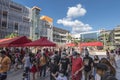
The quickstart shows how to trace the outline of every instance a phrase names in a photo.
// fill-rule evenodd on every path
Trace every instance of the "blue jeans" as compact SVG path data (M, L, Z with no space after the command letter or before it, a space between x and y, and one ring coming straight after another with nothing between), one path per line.
M7 72L2 72L4 73L0 73L0 80L6 80L7 76Z

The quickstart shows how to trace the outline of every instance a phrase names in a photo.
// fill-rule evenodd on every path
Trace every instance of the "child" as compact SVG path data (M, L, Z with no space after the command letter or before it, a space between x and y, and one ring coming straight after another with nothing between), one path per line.
M35 80L35 75L37 71L37 68L35 62L33 62L31 70L32 76L33 76L33 80Z
M18 68L18 58L16 56L15 61L14 70L16 71Z

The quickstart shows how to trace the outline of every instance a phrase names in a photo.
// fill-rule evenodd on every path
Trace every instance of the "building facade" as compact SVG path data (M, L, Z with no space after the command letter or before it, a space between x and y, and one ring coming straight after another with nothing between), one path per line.
M40 20L40 26L39 24L40 33L40 37L46 37L48 40L53 41L52 35L53 33L53 26L50 24L48 24L50 23L44 20Z
M100 31L89 31L91 32L86 32L80 33L80 38L82 42L87 42L91 40L91 41L94 40L99 40Z
M30 10L31 14L30 13L31 20L30 33L30 37L32 40L36 40L40 38L40 35L39 37L40 33L40 28L38 27L41 27L39 22L40 20L40 13L41 9L39 7L35 6Z
M105 41L108 42L109 40L109 35L110 35L112 30L101 30L100 33L99 40L103 42Z
M8 34L14 33L18 34L20 36L24 35L29 37L30 35L30 24L31 26L30 18L30 14L29 16L30 12L30 8L28 8L19 4L16 3L10 0L0 0L0 38L5 38L5 36L10 35Z
M54 27L53 26L53 19L47 16L43 16L41 17L40 13L41 9L39 7L35 6L32 8L27 7L19 4L11 0L0 0L0 38L5 38L5 36L7 36L12 33L15 33L19 35L17 36L26 36L33 40L36 40L40 38L41 37L46 37L51 41L55 41L57 43L66 43L67 41L67 36L69 32L69 31L62 29Z
M117 27L113 29L114 39L114 45L120 45L120 25L118 26Z
M41 25L40 30L40 37L47 37L48 40L53 41L53 19L47 16L41 16L40 19L40 27Z
M53 41L59 44L63 44L67 43L68 39L67 41L67 36L69 35L69 31L59 28L55 27L53 27Z

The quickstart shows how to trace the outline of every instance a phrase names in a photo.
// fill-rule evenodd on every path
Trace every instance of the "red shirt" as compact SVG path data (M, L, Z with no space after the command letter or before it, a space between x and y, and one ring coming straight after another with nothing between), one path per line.
M83 66L83 63L82 58L78 57L80 58L73 59L75 58L72 58L72 72L73 74Z
M49 56L49 52L46 52L45 54L48 58Z

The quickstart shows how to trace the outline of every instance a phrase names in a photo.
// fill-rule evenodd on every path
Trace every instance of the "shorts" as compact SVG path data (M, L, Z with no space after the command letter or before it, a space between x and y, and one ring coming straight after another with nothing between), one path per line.
M0 80L6 80L7 76L7 72L3 72L5 73L0 73Z

